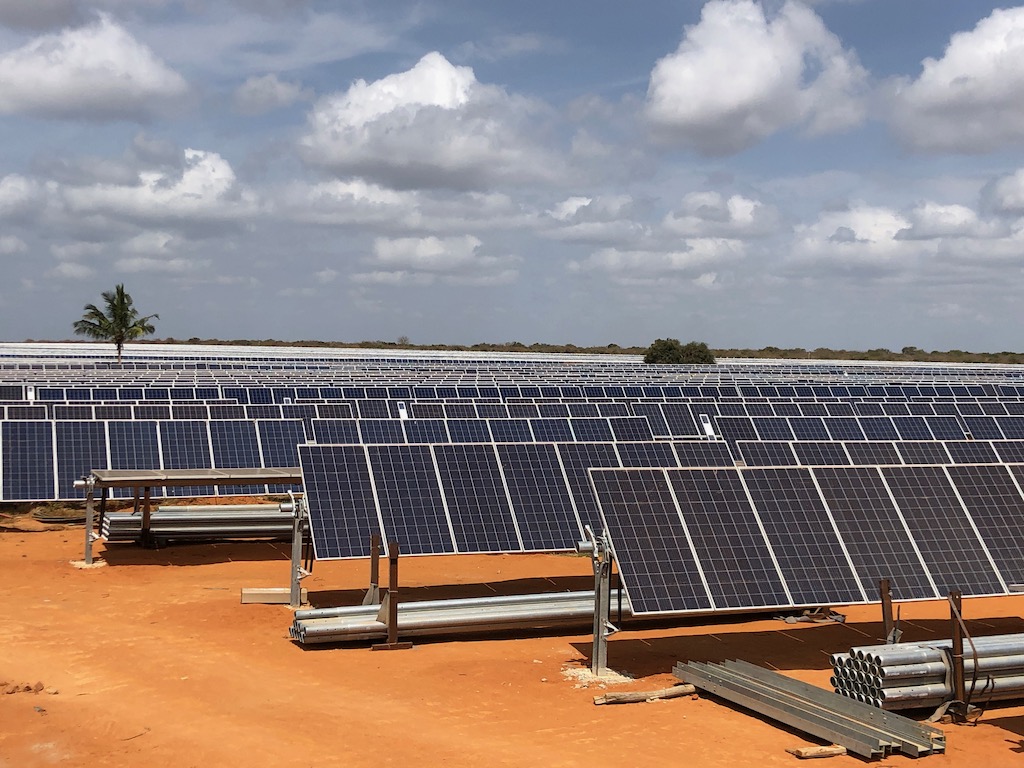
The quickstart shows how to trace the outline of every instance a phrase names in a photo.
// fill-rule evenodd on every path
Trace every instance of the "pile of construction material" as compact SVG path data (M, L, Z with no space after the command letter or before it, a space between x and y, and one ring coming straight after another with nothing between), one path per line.
M947 640L855 647L848 653L838 653L831 656L834 672L830 682L838 694L887 710L936 707L953 697L952 640ZM974 638L964 642L964 672L967 696L973 703L1024 698L1024 634L1007 634Z
M150 521L151 536L158 541L183 540L202 540L291 538L294 515L290 512L282 512L279 504L252 505L160 506L151 512ZM142 528L142 513L107 513L103 516L101 535L107 542L134 542L139 538Z

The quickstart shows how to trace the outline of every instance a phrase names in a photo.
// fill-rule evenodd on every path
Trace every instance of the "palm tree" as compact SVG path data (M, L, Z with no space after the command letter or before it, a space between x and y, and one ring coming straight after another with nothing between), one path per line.
M118 365L121 363L121 356L124 343L154 332L155 328L149 321L154 318L159 318L157 314L139 317L138 310L134 308L131 296L125 292L123 284L118 284L113 291L106 291L101 294L105 305L105 311L92 304L85 305L83 318L74 323L75 333L99 340L112 342L116 345Z

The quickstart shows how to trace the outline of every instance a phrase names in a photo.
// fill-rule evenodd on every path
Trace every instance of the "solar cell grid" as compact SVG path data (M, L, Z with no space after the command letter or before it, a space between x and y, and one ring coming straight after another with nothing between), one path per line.
M369 553L369 535L381 532L365 450L362 446L300 445L298 451L305 495L309 512L311 534L316 558L321 560L364 557Z
M208 423L199 421L160 421L158 427L164 469L192 469L211 468L212 462ZM209 496L215 493L214 486L188 486L186 487L168 487L166 493L170 496Z
M447 419L447 426L451 441L457 443L482 443L491 442L492 438L486 420L480 419Z
M255 423L247 421L214 421L209 423L211 446L213 454L213 466L217 468L255 468L262 467L262 463ZM266 493L266 486L249 485L232 488L238 493L251 494L259 494Z
M862 440L866 439L865 435L859 424L859 420L855 418L828 418L823 420L831 438L830 439L847 441Z
M809 472L796 469L744 469L741 473L795 604L809 605L863 602L865 597Z
M588 473L589 468L620 468L618 456L612 443L564 443L558 445L557 449L577 510L581 522L584 526L589 525L596 531L600 530L601 524L596 500L594 496Z
M938 596L887 491L876 469L853 467L849 468L816 468L812 470L824 500L833 517L863 586L877 585L880 579L887 578L891 581L893 595L898 599L931 598Z
M642 417L610 417L608 421L614 441L649 441L655 438L647 421Z
M826 428L823 419L815 417L802 417L800 418L790 418L789 423L796 440L805 441L827 441L831 439L829 432Z
M367 448L386 541L398 543L403 554L438 554L455 552L454 544L430 448L423 445L392 445L388 446L371 446Z
M576 440L582 442L595 442L610 441L614 440L611 428L607 419L595 418L574 418L569 422Z
M1006 445L1006 443L993 443L985 441L974 441L960 440L958 441L945 441L944 445L951 458L952 462L956 464L987 463L995 463L1001 461L1009 461L1007 457L1000 455L994 449L995 445Z
M692 469L668 471L668 475L693 544L693 550L702 568L711 596L717 608L727 608L782 606L791 604L781 580L762 532L736 470Z
M934 441L910 442L901 440L894 445L906 464L950 464L950 458L942 442Z
M807 466L834 466L847 465L851 463L842 442L794 442L792 446L799 464Z
M360 442L367 444L393 444L406 442L401 420L394 419L359 419L358 426L360 437Z
M665 475L657 470L605 471L593 470L592 475L594 488L601 501L601 513L609 532L619 570L634 614L651 614L684 611L708 610L712 607L684 527Z
M996 594L1005 591L987 558L942 467L885 467L880 470L893 495L939 591L943 595L952 590L960 590L966 595Z
M507 495L499 470L493 446L487 445L455 445L434 445L433 450L446 500L456 542L460 552L500 552L521 551L521 546L515 528Z
M794 439L794 435L787 419L783 417L754 417L753 423L758 435L759 439L763 441L788 441Z
M887 417L860 417L859 423L867 440L882 441L899 439L900 437L891 419Z
M844 444L852 464L870 466L881 465L902 464L901 458L892 442L874 441L849 441Z
M995 417L987 416L965 416L963 420L968 431L973 439L978 440L1000 440L1005 438L1000 430L996 421Z
M269 468L286 467L294 467L298 465L298 457L297 446L306 441L305 425L299 420L277 420L275 421L258 421L257 426L264 466ZM284 493L290 490L301 491L301 485L278 485L268 486L269 493Z
M747 466L796 466L797 460L788 442L776 441L764 441L760 442L740 441L737 444L740 456Z
M495 442L534 442L534 437L530 429L530 421L525 419L488 419L488 426Z
M572 550L583 535L554 444L504 444L496 446L502 470L518 523L524 549L528 551Z
M666 467L679 467L677 458L670 444L662 442L620 442L615 445L622 467L643 467L647 468Z
M945 440L962 440L964 437L964 430L959 421L955 416L947 415L938 415L934 416L925 416L925 421L933 435L936 439Z
M680 466L685 467L730 467L735 464L724 442L701 440L702 441L677 441L672 443L674 450L678 457Z
M574 439L568 418L539 418L530 420L530 427L535 440L545 442L568 442Z
M990 466L953 466L948 468L948 473L1006 584L1024 583L1024 562L1020 556L1024 548L1024 498L1008 467Z
M81 498L84 494L74 488L74 481L96 469L108 469L106 428L104 423L93 421L57 421L55 425L57 472L57 498L70 499Z
M996 418L999 428L1005 437L1010 440L1020 440L1024 439L1024 417L1016 416L1005 416Z
M405 429L405 442L418 444L445 443L450 441L444 420L436 419L411 419L400 422Z

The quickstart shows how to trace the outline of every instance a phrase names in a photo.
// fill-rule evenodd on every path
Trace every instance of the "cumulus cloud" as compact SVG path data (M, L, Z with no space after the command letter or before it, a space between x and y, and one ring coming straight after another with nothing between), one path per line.
M895 239L919 240L941 238L973 237L978 238L992 237L1001 233L1002 229L994 222L983 221L975 210L963 205L926 202L913 208L906 216L910 226L896 233Z
M628 250L616 248L604 248L593 253L585 259L570 261L568 268L572 273L597 272L607 274L613 281L623 284L649 284L661 281L692 282L699 287L710 287L718 281L717 269L742 259L745 255L745 246L741 241L723 238L695 238L685 242L683 247L676 250Z
M498 181L509 183L558 180L561 163L529 137L540 105L478 81L470 67L456 67L436 51L423 57L412 69L369 83L358 79L347 91L322 98L315 104L309 118L308 131L299 144L305 162L344 175L355 175L399 189L438 188L473 189Z
M19 215L31 210L39 204L43 197L44 191L38 182L18 174L10 174L0 178L0 217L11 217Z
M545 234L560 241L594 244L623 244L634 241L648 234L649 228L637 220L640 214L639 207L630 195L609 195L596 197L573 196L557 203L548 210L547 215L554 225Z
M492 255L485 252L481 241L473 235L458 237L378 238L374 241L372 258L369 262L372 271L355 274L352 279L358 283L411 284L428 285L437 280L448 284L481 285L503 284L514 281L518 275L515 265L519 259L513 256Z
M0 114L24 114L52 118L78 118L96 120L144 120L169 111L188 93L188 86L182 77L171 69L109 17L102 14L93 24L39 37L22 47L0 55Z
M995 10L971 30L952 35L941 59L928 58L923 61L921 74L915 80L901 79L891 83L892 125L898 136L908 145L921 151L977 153L986 152L1009 146L1019 146L1024 140L1024 7Z
M718 192L709 191L689 193L683 198L679 207L663 219L663 226L668 232L689 237L726 237L741 238L765 236L776 231L778 227L778 213L773 207L756 200L737 195L726 197Z
M255 195L240 185L230 164L217 153L187 148L181 157L182 167L174 170L147 170L140 173L134 184L99 184L63 189L63 198L70 214L103 214L113 218L146 225L158 224L187 226L201 223L238 221L254 215L258 204Z
M670 145L691 147L707 155L724 155L742 151L783 128L798 127L812 136L849 128L864 119L863 95L868 77L854 52L846 50L815 13L803 4L788 0L774 16L753 0L712 0L704 6L699 24L688 27L677 51L658 61L650 76L645 114L657 137Z
M244 115L255 116L286 107L301 101L310 101L313 97L312 89L304 88L301 84L280 80L274 73L259 77L249 77L234 93L233 99L235 110Z

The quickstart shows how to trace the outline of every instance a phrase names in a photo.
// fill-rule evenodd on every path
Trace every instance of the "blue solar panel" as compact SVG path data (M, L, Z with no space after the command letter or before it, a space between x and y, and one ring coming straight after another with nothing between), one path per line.
M396 419L360 419L358 423L361 442L367 444L397 444L406 442L401 421Z
M598 528L607 528L633 615L709 610L712 606L677 506L663 470L595 470L591 473L604 524Z
M747 466L777 467L782 466L794 466L798 463L789 442L760 442L738 441L737 446L740 456Z
M394 445L390 446L369 446L368 450L386 541L399 543L401 554L432 554L453 553L455 549L430 448L423 445Z
M670 444L665 442L620 442L615 445L622 467L656 468L661 467L670 468L679 466L677 457Z
M906 464L950 464L950 458L942 442L934 441L910 442L902 441L896 443L896 448Z
M613 417L608 420L615 442L634 441L650 441L654 439L654 435L647 421L642 417Z
M805 441L829 441L831 437L822 418L812 417L802 417L800 418L790 418L789 422L796 440Z
M864 601L865 597L809 472L795 469L749 469L741 472L795 604L844 604Z
M451 441L459 443L490 443L492 439L486 419L473 419L448 419L447 425Z
M953 466L948 469L949 475L1006 584L1024 584L1024 560L1020 557L1024 549L1024 498L1008 467L992 466ZM1019 467L1013 467L1012 472L1017 475L1018 482L1022 479Z
M211 468L212 464L210 441L207 422L191 421L164 421L159 423L160 442L164 469L194 469ZM199 496L214 495L215 489L211 486L195 486L177 487L171 486L166 489L169 496Z
M405 442L419 444L442 443L450 442L444 420L430 419L412 419L401 422L405 431Z
M460 552L505 552L522 550L492 445L435 445L434 452L456 542Z
M577 441L582 442L599 442L610 441L614 440L611 428L607 419L597 418L583 418L579 417L571 419L570 424Z
M702 568L712 600L717 608L785 606L791 604L765 539L736 470L692 469L670 471L668 475L693 544L693 550Z
M369 552L369 536L381 532L365 450L362 446L299 445L298 451L314 549L316 558L321 560L366 557Z
M940 594L946 594L952 590L960 590L966 595L996 594L1006 591L988 560L942 467L884 467L881 471L903 515Z
M657 403L634 403L629 406L634 415L646 417L653 434L658 437L667 437L671 436L671 432L661 409L661 405Z
M312 424L314 441L323 444L360 444L360 439L356 419L313 419Z
M571 550L581 538L582 532L554 444L502 444L496 446L524 547L528 551Z
M899 599L934 598L938 595L877 470L859 467L845 468L814 468L812 472L818 483L823 497L851 557L860 580L867 590L884 578L890 579L893 595Z
M842 442L826 442L811 441L807 442L794 442L792 446L800 465L809 466L830 466L849 465L850 461Z
M992 443L984 441L970 441L962 440L958 441L946 441L944 444L954 464L985 463L996 463L1000 461L1008 461L1007 457L1002 454L1001 449L999 456L993 446L1001 446L1005 443Z
M869 466L902 464L902 460L893 443L889 442L863 441L850 441L845 444L845 448L850 457L852 464Z
M298 446L307 440L302 420L278 420L276 421L258 421L257 425L264 467L273 468L298 466ZM302 491L302 486L278 484L269 486L269 493L283 493L289 490Z
M488 425L492 436L495 442L532 442L534 438L530 430L530 421L525 419L488 419Z
M53 447L53 424L46 421L6 421L1 424L0 457L2 455L3 499L7 501L19 501L48 500L56 498Z
M597 502L594 496L588 472L589 468L602 467L621 467L612 443L564 443L558 445L557 449L568 481L572 496L576 502L577 511L582 525L590 525L595 532L600 531L601 523Z
M679 441L673 442L673 448L679 460L679 465L683 467L734 467L734 461L730 454L727 446L724 442L716 441L701 440L699 441Z
M213 466L217 468L257 468L262 467L259 445L255 424L250 421L213 421L209 424L211 445L213 453ZM266 494L266 485L231 486L232 492L244 494ZM225 493L225 489L220 489L220 493Z
M534 437L538 442L570 442L574 439L568 418L537 418L530 420L530 427Z

